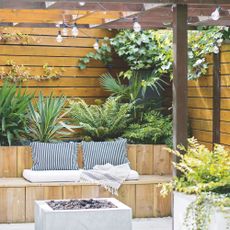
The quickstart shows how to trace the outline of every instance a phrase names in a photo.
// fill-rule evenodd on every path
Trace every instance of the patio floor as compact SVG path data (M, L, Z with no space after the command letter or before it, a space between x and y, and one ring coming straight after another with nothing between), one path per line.
M165 218L158 218L140 219L134 219L133 222L133 230L169 230L173 229L171 227L172 219L171 217L167 217ZM0 230L34 230L34 224L0 224Z

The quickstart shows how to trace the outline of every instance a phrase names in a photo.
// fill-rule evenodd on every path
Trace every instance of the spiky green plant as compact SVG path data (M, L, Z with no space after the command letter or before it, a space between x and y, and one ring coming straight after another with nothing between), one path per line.
M52 93L49 97L44 97L40 92L38 100L34 105L31 103L29 104L28 125L27 129L28 129L29 140L30 139L34 141L47 142L53 142L58 140L69 135L73 131L70 126L69 126L63 122L63 117L69 113L69 110L65 110L66 99L64 96L54 97ZM62 131L65 127L66 131Z
M25 132L26 119L26 115L29 102L32 98L32 95L26 94L26 91L22 92L21 88L18 88L14 85L8 83L4 83L0 90L0 145L12 145L13 143L20 142Z
M102 141L116 138L122 135L129 122L130 116L129 112L130 112L132 105L130 104L121 104L118 102L118 98L109 97L104 104L100 105L88 105L84 100L80 99L76 102L71 102L71 115L76 124L80 125L82 127L84 135L86 140Z

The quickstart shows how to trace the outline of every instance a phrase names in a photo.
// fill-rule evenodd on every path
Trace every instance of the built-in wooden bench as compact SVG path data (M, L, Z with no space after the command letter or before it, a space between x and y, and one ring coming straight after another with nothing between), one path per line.
M87 183L44 183L31 183L21 178L0 178L0 223L10 223L33 222L34 218L34 200L59 199L93 198L102 197L113 197L110 193L100 186ZM121 187L117 198L132 208L134 217L142 218L143 217L155 217L170 216L170 196L163 198L160 195L160 189L157 185L160 183L166 182L170 180L172 176L161 176L148 175L144 176L141 176L140 180L136 181L126 181Z
M95 198L98 197L113 197L110 193L103 188L97 185L82 183L31 183L22 178L22 174L23 170L32 166L31 153L30 147L21 146L19 147L0 147L0 223L10 223L33 222L34 218L34 200L57 199ZM156 217L169 216L171 213L171 196L164 198L160 196L160 189L157 184L170 181L171 165L171 158L165 150L163 145L128 145L128 157L130 161L132 169L138 171L141 176L139 181L126 181L119 190L118 199L132 208L134 217L142 218L143 217ZM82 154L80 150L78 163L82 167Z

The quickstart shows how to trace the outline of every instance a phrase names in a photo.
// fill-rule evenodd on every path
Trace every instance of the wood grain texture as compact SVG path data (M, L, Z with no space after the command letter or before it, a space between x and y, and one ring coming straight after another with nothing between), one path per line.
M131 169L138 171L140 175L171 175L171 160L170 156L166 150L165 151L166 145L128 145L128 158L131 164ZM0 159L2 159L0 162L0 177L22 177L23 169L30 169L32 166L32 151L31 147L27 146L20 146L16 147L0 147ZM78 164L79 168L83 168L83 158L82 147L79 143L78 148Z
M0 223L11 223L15 222L20 223L25 222L25 187L21 187L23 188L0 188Z
M137 169L138 173L142 174L143 175L149 175L153 174L153 169L154 151L154 146L152 145L137 145L137 153L136 151L137 159Z
M10 68L6 64L10 59L19 65L25 65L34 76L43 75L45 71L41 68L45 64L55 67L55 70L60 72L60 79L56 80L40 81L31 80L23 83L22 87L28 87L28 93L35 93L36 97L40 91L47 96L53 92L58 96L62 94L68 97L74 98L78 97L91 98L94 100L87 100L89 103L93 103L96 98L105 99L109 94L100 87L99 78L102 74L111 71L112 72L119 72L122 67L120 60L114 61L113 70L106 68L101 62L95 61L91 61L87 66L89 67L84 70L79 70L79 60L90 52L94 52L93 46L96 38L102 38L105 36L111 37L115 33L105 30L101 30L81 29L78 37L76 38L69 36L64 39L62 43L57 43L56 40L57 28L19 28L13 31L16 32L28 33L31 35L28 40L27 44L22 45L20 41L8 41L6 42L0 41L0 65L3 66L5 71ZM12 32L11 28L4 28L0 31L7 32ZM61 68L65 68L62 73ZM2 85L2 81L0 81L0 85ZM118 67L116 71L116 66Z
M17 175L17 147L0 147L0 177L16 177Z
M165 150L166 146L160 145L154 145L154 151L153 168L153 174L156 175L168 175L172 174L172 163L171 165L172 160L172 156L166 149Z
M63 199L78 199L82 198L82 186L81 186L75 185L77 186L64 186L63 189Z
M34 220L34 201L37 200L43 200L58 199L62 199L63 195L62 194L62 187L60 186L55 186L51 187L46 186L42 187L27 187L26 190L26 201L25 199L26 205L26 222L33 222Z
M22 177L22 174L24 169L30 169L32 166L32 151L31 147L27 146L18 146L17 149L17 177Z
M148 218L153 216L154 206L153 201L154 203L154 187L151 183L150 185L137 185L136 188L136 216L138 216L140 218Z

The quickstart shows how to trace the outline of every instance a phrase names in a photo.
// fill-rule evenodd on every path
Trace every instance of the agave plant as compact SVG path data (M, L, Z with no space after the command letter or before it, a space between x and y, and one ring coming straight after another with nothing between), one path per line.
M13 143L20 142L23 138L24 133L25 135L26 116L28 105L32 98L32 95L26 94L26 91L22 92L21 88L17 88L16 86L8 83L4 83L0 90L0 145L12 145Z
M121 104L118 102L118 98L109 97L104 104L100 105L88 105L84 100L80 99L76 102L71 103L72 110L71 111L71 115L76 124L80 125L82 128L85 136L85 140L103 141L116 138L122 135L128 124L130 120L130 112L132 105L127 103Z
M29 105L28 124L29 124L27 128L28 132L29 138L34 141L47 142L54 142L60 139L69 135L73 132L72 127L68 125L63 122L63 118L69 113L69 110L65 110L66 99L64 96L54 97L52 93L49 97L45 97L40 93L37 103L36 102L34 106L31 102ZM66 131L62 130L66 129Z

